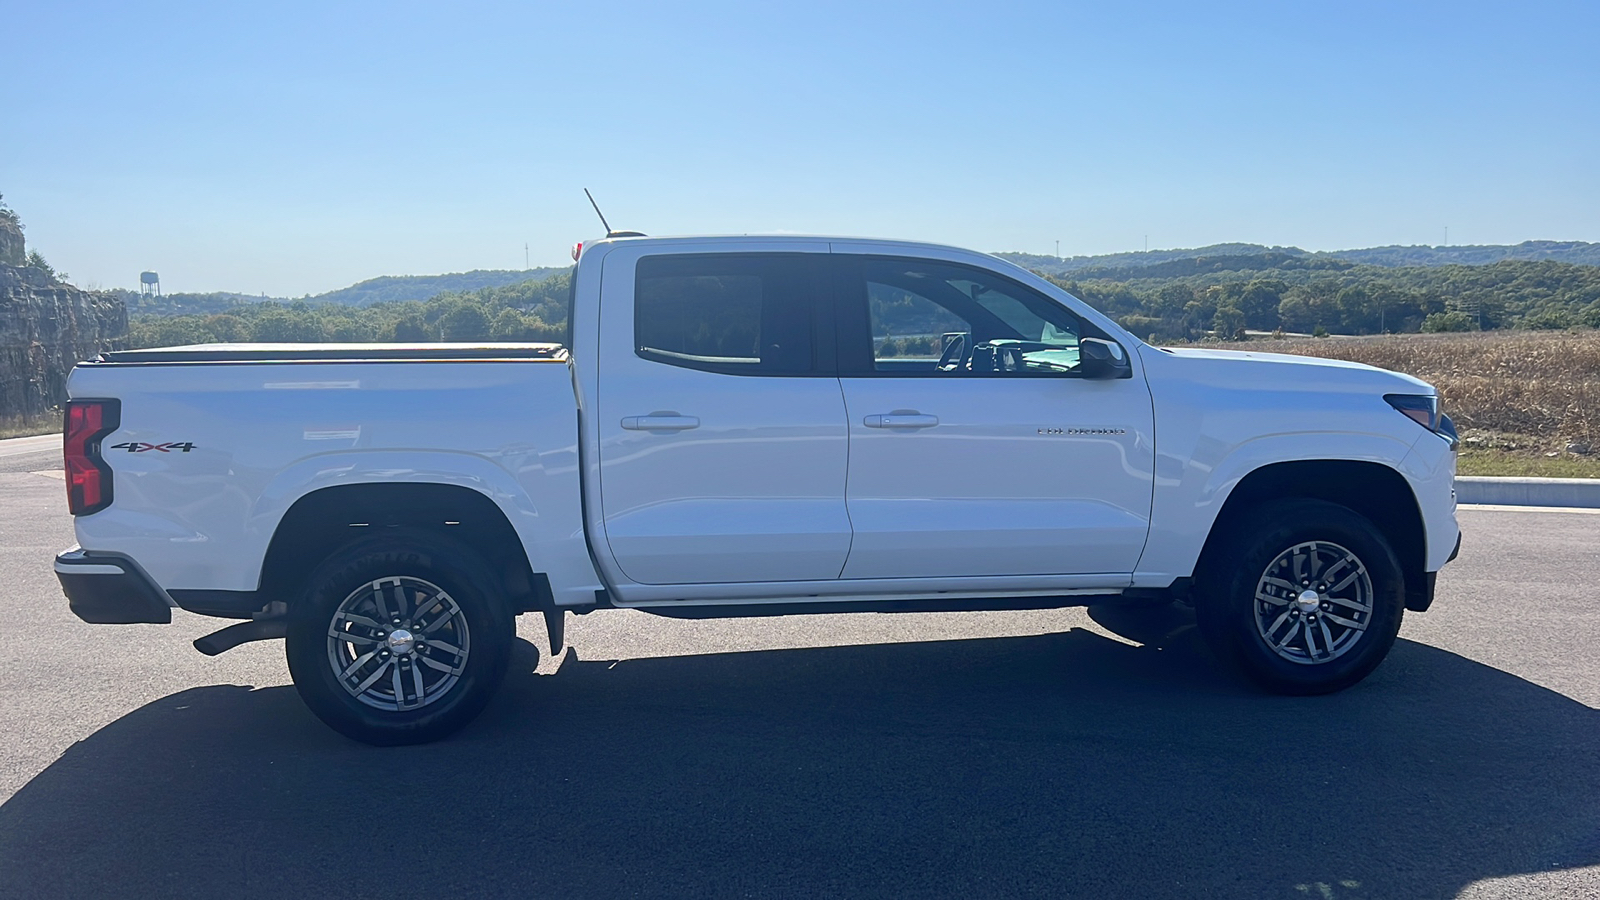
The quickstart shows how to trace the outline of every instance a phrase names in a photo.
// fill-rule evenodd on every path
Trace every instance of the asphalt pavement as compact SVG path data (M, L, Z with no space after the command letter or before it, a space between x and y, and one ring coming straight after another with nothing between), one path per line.
M1007 613L803 616L753 620L681 621L610 610L570 619L568 652L550 659L537 617L523 617L518 652L504 690L480 719L453 739L424 747L374 749L342 739L307 713L288 681L279 642L252 644L209 660L188 644L223 623L178 612L171 626L88 626L71 616L50 568L52 554L73 542L59 474L59 445L0 458L0 898L290 896L386 897L1219 897L1262 898L1592 897L1600 893L1600 624L1594 605L1600 514L1463 509L1463 555L1441 575L1435 610L1409 615L1390 659L1364 683L1330 698L1264 696L1218 670L1181 608L1143 614L1072 610Z

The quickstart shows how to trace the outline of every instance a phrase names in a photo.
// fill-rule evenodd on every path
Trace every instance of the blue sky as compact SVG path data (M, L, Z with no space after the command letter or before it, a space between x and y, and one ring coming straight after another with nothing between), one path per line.
M779 231L904 237L995 250L1083 254L1235 241L1331 249L1401 243L1512 243L1532 238L1600 241L1600 3L1331 3L719 3L92 3L0 1L6 80L0 115L0 191L27 223L29 243L82 285L135 287L140 269L159 270L166 290L232 290L298 297L379 275L522 267L526 242L534 265L565 265L570 244L599 231L580 189L592 188L614 226L661 234Z

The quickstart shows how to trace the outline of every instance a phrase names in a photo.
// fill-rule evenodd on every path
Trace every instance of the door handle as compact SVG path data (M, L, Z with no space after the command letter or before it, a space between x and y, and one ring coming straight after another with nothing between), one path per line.
M939 419L933 415L917 413L913 411L897 411L890 414L869 415L865 417L863 424L872 428L913 429L933 427L939 424Z
M700 421L697 417L679 415L675 413L653 413L646 416L634 416L624 417L621 421L621 428L629 430L652 431L680 431L699 427Z

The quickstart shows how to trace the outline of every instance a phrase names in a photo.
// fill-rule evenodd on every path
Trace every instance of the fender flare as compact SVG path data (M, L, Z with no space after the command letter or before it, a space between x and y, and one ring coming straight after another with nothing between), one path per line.
M1280 464L1345 464L1376 465L1390 471L1407 485L1415 505L1415 487L1399 466L1414 444L1383 433L1339 432L1298 432L1262 436L1240 443L1214 462L1207 462L1198 452L1193 459L1158 459L1150 536L1134 578L1135 587L1163 587L1182 577L1192 576L1208 541L1239 485L1253 474ZM1181 474L1166 474L1181 465Z
M266 555L281 522L296 503L319 490L352 485L436 484L466 488L487 497L504 516L533 564L532 522L540 515L537 506L508 471L485 457L464 452L395 450L339 451L305 458L281 470L255 500L246 521L245 532L251 548L255 579L259 584Z

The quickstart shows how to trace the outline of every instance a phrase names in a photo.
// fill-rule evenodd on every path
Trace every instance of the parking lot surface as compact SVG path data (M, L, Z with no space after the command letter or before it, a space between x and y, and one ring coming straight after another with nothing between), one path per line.
M1600 515L1463 509L1463 555L1441 575L1434 611L1409 615L1390 659L1364 684L1329 698L1266 697L1219 671L1181 607L1150 614L1077 609L1010 613L803 616L753 620L681 621L612 610L569 619L567 653L550 659L538 617L523 617L515 665L499 698L460 736L431 746L376 749L346 741L310 716L289 684L280 642L256 643L208 660L188 643L225 623L178 612L172 626L88 626L71 617L51 570L51 555L73 542L55 455L40 452L0 460L0 897L433 896L691 896L700 897L939 896L1376 898L1593 896L1600 892L1600 552Z

